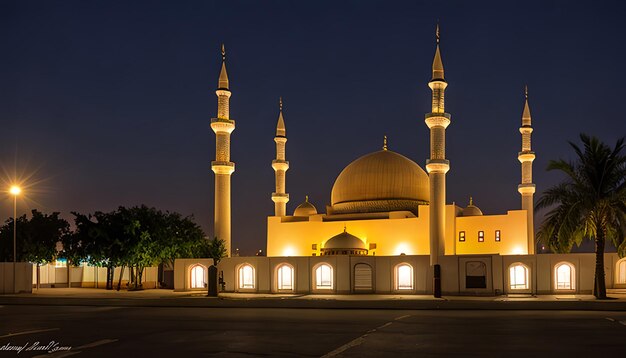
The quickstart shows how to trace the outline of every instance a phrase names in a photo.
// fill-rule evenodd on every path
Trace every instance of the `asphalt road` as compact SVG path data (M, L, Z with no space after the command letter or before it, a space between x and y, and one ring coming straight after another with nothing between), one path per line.
M444 356L463 357L474 356L501 357L622 356L626 353L626 312L538 311L449 311L359 310L208 308L179 308L48 306L0 306L0 357L135 357L187 357L220 356L226 357L277 356L426 357ZM49 345L51 341L58 343L57 348L72 346L70 351L59 350L53 353L28 351L17 352L5 350L19 346Z

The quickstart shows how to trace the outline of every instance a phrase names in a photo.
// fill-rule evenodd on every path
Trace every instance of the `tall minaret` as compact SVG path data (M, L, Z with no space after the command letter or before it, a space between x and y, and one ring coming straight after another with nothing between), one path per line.
M450 123L450 114L446 113L444 107L444 95L447 84L444 78L444 71L439 48L439 26L437 25L436 33L437 45L432 67L432 78L428 85L432 91L432 112L425 115L425 122L430 130L430 158L426 163L426 169L429 174L430 190L430 262L432 266L438 264L438 255L445 255L445 214L446 192L446 174L449 170L450 166L445 154L445 131Z
M533 130L531 126L531 116L528 101L528 91L526 86L525 91L525 103L522 118L522 125L519 129L522 136L522 148L518 155L518 159L521 163L522 175L522 181L518 186L518 190L522 197L522 209L527 211L527 232L528 254L535 254L535 247L534 224L533 220L534 212L534 201L535 185L532 181L532 163L535 158L535 154L531 148L531 134Z
M276 146L276 159L272 161L272 167L275 172L275 184L276 190L272 194L272 200L275 204L275 216L286 216L286 205L289 200L289 196L286 192L285 179L286 181L286 172L289 168L289 163L286 159L286 142L287 142L285 125L282 110L283 105L281 96L279 100L279 114L276 131L276 135L274 139Z
M211 167L215 175L215 196L214 219L214 236L225 241L227 257L230 257L231 239L231 175L235 170L235 163L230 161L230 136L235 127L235 121L230 119L229 112L229 100L231 96L225 62L225 51L223 43L222 46L222 65L216 92L218 99L218 109L217 118L211 118L211 127L216 136L216 160L211 162Z

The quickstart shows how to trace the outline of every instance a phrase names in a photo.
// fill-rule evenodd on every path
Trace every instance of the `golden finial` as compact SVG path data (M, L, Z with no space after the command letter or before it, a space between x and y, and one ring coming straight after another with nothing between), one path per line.
M225 47L223 43L222 42L221 47L222 60L225 61L226 56L225 53Z
M309 200L309 196L307 194L305 197L305 202L309 203L308 202Z
M388 136L384 135L383 146L383 150L387 151L386 150L388 149L387 142L387 137Z
M440 41L439 21L440 20L437 20L436 29L436 41L438 45Z
M525 95L525 98L528 99L528 89L526 84L525 87L524 91Z
M473 199L471 195L469 198L469 205L472 206L473 206Z
M279 107L281 112L282 112L283 106L282 96L280 97L279 98Z

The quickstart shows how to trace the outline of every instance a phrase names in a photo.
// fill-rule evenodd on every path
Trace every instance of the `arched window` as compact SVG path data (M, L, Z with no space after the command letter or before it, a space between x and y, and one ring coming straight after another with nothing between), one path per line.
M372 290L373 287L372 282L372 269L370 265L361 263L355 265L354 270L354 287L355 291L365 291Z
M294 288L294 271L293 267L287 264L282 264L278 266L277 273L277 289L280 291L292 291Z
M190 288L194 289L199 288L205 288L206 286L205 275L206 277L206 271L205 267L199 264L195 264L190 269Z
M509 271L509 286L511 290L524 290L529 289L529 269L524 265L520 263L517 263L510 266Z
M396 266L395 271L395 281L396 285L395 290L414 290L413 275L413 268L408 264L404 263Z
M626 284L626 259L623 259L618 262L617 277L617 283L620 284Z
M555 269L555 290L575 290L575 269L573 265L566 262L556 264Z
M238 274L239 279L238 283L240 289L255 289L255 271L253 266L249 264L245 264L239 267Z
M329 265L324 263L320 265L316 268L315 273L316 280L315 285L316 289L333 289L333 268Z

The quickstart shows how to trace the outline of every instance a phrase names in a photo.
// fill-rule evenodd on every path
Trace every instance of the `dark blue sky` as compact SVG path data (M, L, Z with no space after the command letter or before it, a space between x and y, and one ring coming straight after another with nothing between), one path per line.
M524 84L528 84L534 125L533 148L537 154L533 172L538 194L559 180L559 174L544 172L549 159L572 157L566 140L577 140L578 133L587 132L611 144L626 133L622 104L626 95L626 11L621 2L575 1L456 1L356 1L308 2L227 0L171 2L79 1L5 1L0 4L0 163L4 179L30 176L28 198L19 201L20 213L35 208L46 211L87 212L112 210L119 205L145 204L194 216L207 232L212 234L214 134L208 125L216 113L216 88L220 62L219 43L226 43L231 89L231 116L238 125L232 136L232 159L238 167L232 178L233 202L233 246L249 253L265 246L266 216L272 213L274 136L279 96L284 96L288 159L287 190L291 196L288 213L308 194L320 211L329 202L332 183L343 167L359 156L380 149L384 133L389 136L389 147L423 165L428 156L429 138L423 114L430 111L430 91L427 86L435 46L434 29L437 18L441 22L442 54L448 82L446 108L453 120L447 131L447 155L452 164L448 177L448 201L466 205L469 194L487 215L520 208L518 151ZM11 199L4 195L0 211L3 220L11 216Z

